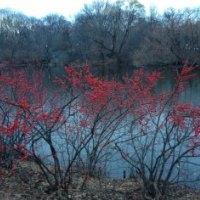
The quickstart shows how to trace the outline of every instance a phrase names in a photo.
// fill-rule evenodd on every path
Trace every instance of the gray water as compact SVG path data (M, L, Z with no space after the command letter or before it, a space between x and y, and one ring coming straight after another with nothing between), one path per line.
M105 174L115 179L119 179L123 178L125 171L126 173L126 177L129 177L131 170L131 166L127 162L122 159L121 154L114 148L113 144L112 147L106 151L109 151L109 157L108 155L105 165L106 167ZM185 158L190 162L186 162L186 164L181 165L181 174L179 178L181 181L187 185L200 188L200 183L197 181L193 182L194 179L200 179L200 158ZM196 106L200 106L200 74L197 74L197 77L192 80L188 82L188 87L184 93L180 94L179 98L180 102L185 103L190 103ZM169 73L165 76L168 78L163 79L159 84L157 88L157 92L166 92L172 90L174 83L174 75ZM67 164L67 157L70 154L65 155L65 146L64 142L66 142L67 136L63 141L63 137L60 135L54 136L54 141L61 152L60 157L63 163L63 165ZM49 154L49 150L47 146L42 142L38 144L40 151L40 155L44 154L44 157ZM123 141L127 138L127 127L119 130L115 134L124 134L124 137L119 138ZM123 143L121 143L121 147L126 149L127 152L132 153L132 149L127 146ZM86 154L83 150L81 156L84 162ZM174 173L179 170L179 166L177 164L177 169ZM47 162L51 162L51 159L47 159ZM73 147L70 152L73 154ZM188 163L193 161L193 164ZM148 159L148 153L147 155L147 161ZM159 150L159 144L158 147Z
M174 170L174 174L179 173L180 174L178 179L176 180L181 182L181 184L184 184L189 186L194 187L200 188L200 158L196 157L190 157L188 158L184 158L185 163L181 163L181 165L177 165L175 169ZM188 85L186 89L183 93L179 95L179 101L182 103L190 103L195 106L200 106L200 72L197 72L196 77L191 80L188 81ZM129 164L124 161L119 154L120 153L116 153L113 157L109 164L108 173L111 177L116 178L118 179L123 177L123 172L126 171L126 175L129 176L131 172L131 168ZM166 78L165 78L161 81L160 82L156 90L158 90L155 92L167 92L172 90L175 82L174 73L168 73L166 74ZM198 149L196 154L200 155L200 150ZM127 150L127 151L131 153L131 148ZM159 146L158 144L158 148L159 150ZM148 161L148 157L147 155L147 159Z

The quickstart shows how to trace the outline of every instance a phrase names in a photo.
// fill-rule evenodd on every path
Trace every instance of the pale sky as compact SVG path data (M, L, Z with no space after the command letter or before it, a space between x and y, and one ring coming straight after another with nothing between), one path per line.
M32 16L39 17L43 17L48 14L51 13L57 13L66 16L67 18L71 17L83 8L84 4L87 4L92 2L94 0L0 0L0 8L9 8L22 12L27 15ZM156 6L158 10L158 11L162 13L165 9L169 7L173 7L177 9L181 9L186 7L190 7L192 8L196 7L200 7L200 0L139 0L145 7L147 11L148 11L151 6ZM113 2L116 0L111 0L109 1Z

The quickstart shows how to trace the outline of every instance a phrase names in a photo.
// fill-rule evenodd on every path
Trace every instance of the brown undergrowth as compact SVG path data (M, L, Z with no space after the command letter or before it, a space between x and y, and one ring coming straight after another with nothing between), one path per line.
M143 200L143 190L141 181L137 179L132 179L114 180L110 178L103 177L99 178L95 177L87 177L80 173L74 175L74 180L70 187L69 191L67 193L61 189L54 191L49 188L47 183L36 165L33 162L28 161L24 162L18 162L16 169L14 173L9 172L5 172L5 175L0 177L0 200L34 200L38 199L45 200L106 200ZM200 199L200 192L186 188L172 187L170 192L168 196L161 198L172 200L172 199L183 200L189 200L187 199L196 200Z

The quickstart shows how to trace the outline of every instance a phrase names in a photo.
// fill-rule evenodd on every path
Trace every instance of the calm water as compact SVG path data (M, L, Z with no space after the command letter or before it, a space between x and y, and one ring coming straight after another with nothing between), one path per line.
M123 178L124 172L126 172L126 176L128 177L130 173L130 167L121 157L120 153L116 151L112 150L111 149L112 156L109 155L108 159L106 163L106 172L109 177L120 179L118 178ZM181 166L181 172L182 174L180 179L183 181L186 181L188 185L192 186L199 187L200 185L199 183L187 182L187 181L191 181L191 180L200 178L200 158L187 158L189 162L188 163ZM185 92L180 95L179 98L180 102L189 103L198 106L200 105L200 72L198 72L196 77L192 80L189 81L188 86L188 87ZM169 72L164 76L167 78L163 78L159 83L158 87L156 88L157 92L166 92L172 90L175 80L174 76L175 72ZM48 154L49 151L48 148L43 145L39 145L42 146L41 153L44 152L42 153ZM59 138L55 139L56 143L57 143L62 146L62 142L61 142ZM131 154L131 148L127 147L123 147ZM123 132L127 132L126 128L125 130L119 130ZM194 165L189 163L190 162L191 162L195 163L195 167ZM65 149L61 149L62 152ZM178 165L177 168L179 167Z
M175 168L175 172L179 170L180 170L180 175L179 180L184 182L182 183L191 186L200 188L200 158L193 158L189 157L191 158L185 158L186 163L179 166L178 164L176 170ZM200 106L200 71L196 72L196 77L189 81L187 89L183 93L179 95L179 99L181 103L191 103L191 104L196 106ZM126 171L128 175L130 172L130 168L128 164L121 160L120 155L115 155L113 160L111 161L109 166L110 168L108 171L111 177L118 178L122 178L123 176L123 171ZM169 72L165 74L165 78L161 79L163 80L159 82L157 89L156 89L158 93L160 92L164 92L171 91L173 88L175 81L175 73L173 72ZM180 169L181 166L181 170Z

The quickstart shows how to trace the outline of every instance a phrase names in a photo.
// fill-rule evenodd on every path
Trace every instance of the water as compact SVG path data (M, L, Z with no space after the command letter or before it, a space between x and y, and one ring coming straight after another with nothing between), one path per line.
M131 166L127 162L123 160L121 155L117 149L114 143L110 145L110 148L106 148L104 154L107 155L98 162L99 167L106 167L105 171L107 175L113 178L118 179L123 178L125 171L127 178L131 172ZM176 180L184 184L194 187L200 188L200 185L198 179L200 179L200 160L198 157L199 152L197 151L197 157L185 157L182 161L188 161L184 163L181 162L176 165L172 176L170 180L172 180L178 173L178 177ZM79 139L77 136L77 142L75 136L66 135L62 135L62 129L59 134L54 136L54 141L55 145L60 152L59 157L63 166L68 164L70 156L74 155L76 148L79 144ZM184 93L179 95L179 101L183 103L191 103L192 105L199 106L200 104L200 73L197 73L197 77L192 80L188 81L188 86ZM120 134L124 136L120 138L121 142L118 140L117 142L122 150L130 155L131 155L133 159L137 159L134 153L136 153L132 145L126 145L128 144L123 142L130 136L128 135L130 122L126 126L116 131L112 138ZM156 92L167 92L172 90L175 81L174 74L170 72L166 73L166 77L160 81L158 87L156 88ZM91 140L91 142L87 144L88 149L83 148L81 155L79 158L83 163L86 162L87 156L87 151L90 151L93 146L94 148L94 143L99 142L96 140ZM151 135L148 136L140 137L135 144L142 149L143 146L151 143L152 139ZM45 156L50 154L50 151L44 141L38 145L40 150L40 154L45 154L44 159L48 160L45 162L51 162L52 160L50 157L45 159ZM154 160L159 154L163 147L162 143L164 138L158 136L156 139L157 145L155 145L154 156ZM152 146L147 149L143 149L141 153L147 150L144 160L147 164L151 162ZM179 153L185 150L187 144L187 140L175 151L172 153ZM167 172L173 159L173 157L169 159L164 168ZM133 134L137 133L137 126L132 131ZM163 177L165 177L167 173L164 173ZM73 141L74 139L73 147L71 146ZM168 143L168 145L172 145L172 143ZM67 148L68 152L64 149ZM87 134L86 132L81 134ZM194 182L195 178L197 180ZM155 163L155 160L152 162Z
M190 154L192 153L188 153L186 157L178 164L174 167L174 171L172 176L170 180L174 179L177 174L178 176L176 179L176 181L189 186L194 187L200 188L200 159L199 157L200 153L198 148L196 151L195 157ZM179 95L179 101L182 103L190 103L195 106L200 106L200 72L196 72L196 77L191 80L188 81L188 85L186 89L183 93ZM118 178L122 178L123 174L123 171L126 171L128 175L131 172L130 167L127 163L122 160L120 160L120 156L119 154L114 156L114 158L110 163L110 168L109 173L111 177ZM167 72L165 78L161 80L157 88L156 87L156 92L168 92L172 90L175 82L175 77L173 72ZM177 149L176 153L180 152L185 150L188 142L187 141ZM166 172L169 169L171 160L169 159L168 164L167 162L165 168ZM145 162L148 163L150 162L150 155L147 153ZM129 152L130 156L134 152L132 147L131 147L125 152ZM156 148L158 149L155 149L159 152L162 145L158 144ZM123 149L123 144L122 147Z

